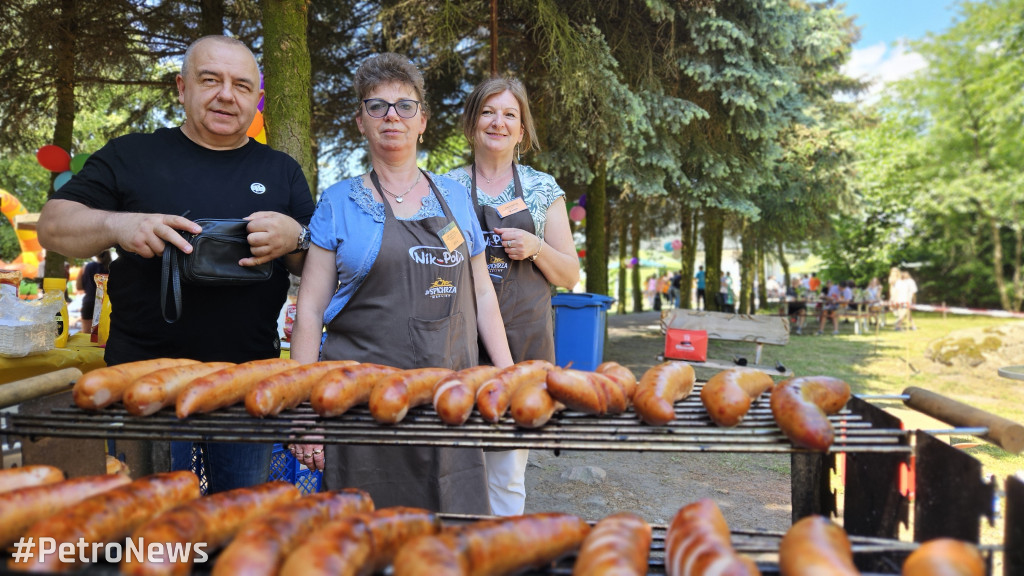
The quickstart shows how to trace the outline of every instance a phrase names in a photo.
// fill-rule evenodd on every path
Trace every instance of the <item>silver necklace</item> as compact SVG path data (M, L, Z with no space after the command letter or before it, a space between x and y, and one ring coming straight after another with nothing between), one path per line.
M404 196L410 193L413 188L418 184L421 179L422 173L421 171L417 170L417 176L415 180L403 194L397 195L388 190L384 185L383 182L380 183L381 189L386 193L391 196L395 199L397 203L402 203L404 200Z
M504 177L506 173L511 171L511 164L509 170L505 171L500 174L495 176L492 178L487 178L478 168L477 170L478 174L484 178L488 184L492 184L492 182L500 177Z

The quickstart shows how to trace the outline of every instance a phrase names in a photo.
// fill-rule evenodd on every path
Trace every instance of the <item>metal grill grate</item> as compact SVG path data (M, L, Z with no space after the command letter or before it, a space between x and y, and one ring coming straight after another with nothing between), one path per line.
M308 440L331 444L402 445L461 447L674 452L747 452L784 453L797 451L776 426L766 401L762 400L750 411L744 423L734 428L720 428L711 422L695 391L689 399L676 404L676 420L664 426L647 426L631 411L621 415L598 417L570 411L559 412L546 426L535 430L518 428L509 417L494 425L485 422L476 414L461 427L445 426L429 406L414 408L398 425L382 425L375 422L365 407L355 408L339 418L320 418L306 403L275 418L257 419L249 416L241 405L179 421L171 409L146 417L134 417L118 406L91 414L72 406L41 415L10 415L7 434L25 437L63 437L164 440L285 443ZM859 414L846 409L830 418L837 432L833 452L911 453L907 431L874 427Z

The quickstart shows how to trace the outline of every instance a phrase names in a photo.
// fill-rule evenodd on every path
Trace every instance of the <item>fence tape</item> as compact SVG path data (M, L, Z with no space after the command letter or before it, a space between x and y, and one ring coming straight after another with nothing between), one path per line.
M1001 310L982 309L959 307L952 307L939 305L915 304L910 307L915 310L930 312L942 312L960 315L977 315L994 317L999 318L1024 318L1024 312L1016 312Z

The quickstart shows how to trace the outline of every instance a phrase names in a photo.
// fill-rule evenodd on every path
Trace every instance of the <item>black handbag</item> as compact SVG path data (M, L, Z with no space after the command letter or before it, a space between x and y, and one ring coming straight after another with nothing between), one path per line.
M183 253L170 243L166 246L162 256L161 285L161 306L165 322L173 323L180 319L182 311L180 288L181 283L206 286L241 286L265 281L272 276L273 262L269 261L257 266L244 267L237 264L240 259L253 257L247 239L247 221L240 219L198 219L194 221L203 229L199 234L181 233L192 246L192 253ZM168 290L173 298L174 316L170 317L168 313Z

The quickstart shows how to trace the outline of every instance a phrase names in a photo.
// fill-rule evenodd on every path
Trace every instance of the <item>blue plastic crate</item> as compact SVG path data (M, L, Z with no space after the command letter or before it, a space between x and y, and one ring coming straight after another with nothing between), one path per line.
M322 472L305 468L282 444L274 444L268 481L280 480L295 484L303 495L319 492L322 484Z
M274 444L271 459L268 481L280 480L295 484L303 495L320 492L322 483L322 473L318 471L312 471L306 468L287 450L280 444ZM204 496L207 492L207 484L200 444L193 444L191 465L192 471L200 480L200 491Z

